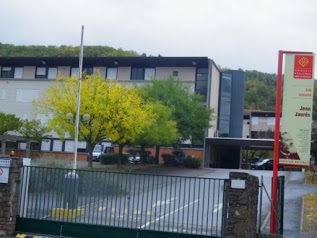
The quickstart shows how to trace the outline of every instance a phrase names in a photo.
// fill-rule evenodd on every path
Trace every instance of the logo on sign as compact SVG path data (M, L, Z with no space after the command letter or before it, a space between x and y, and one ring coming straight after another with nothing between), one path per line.
M312 79L313 75L313 56L311 55L295 55L294 68L294 78L297 79Z

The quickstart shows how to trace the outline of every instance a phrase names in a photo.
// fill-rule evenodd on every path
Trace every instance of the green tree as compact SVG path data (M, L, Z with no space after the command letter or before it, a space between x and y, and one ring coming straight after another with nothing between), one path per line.
M245 103L245 109L262 110L275 110L275 103L276 81L276 74L270 74L257 71L253 70L254 71L250 71L246 70L246 80Z
M159 101L164 105L172 109L172 119L176 121L176 125L179 135L179 140L195 139L203 135L206 129L210 127L210 121L212 117L213 110L207 108L202 104L202 100L201 96L190 92L189 88L180 82L176 80L172 77L170 77L165 80L153 80L142 89L142 96L145 100L154 101Z
M104 139L110 139L118 143L122 153L122 148L126 143L134 141L138 134L142 132L145 127L154 120L150 114L151 106L143 102L134 88L128 88L112 81L105 81L100 75L91 75L84 78L81 85L80 118L79 127L79 140L87 141L87 146L89 153L89 167L92 167L92 153L94 146ZM39 112L46 115L51 114L48 124L49 129L54 130L61 138L65 138L66 132L74 139L74 121L67 120L67 114L76 115L76 104L78 79L74 78L67 78L65 79L59 79L51 84L43 97L36 102L37 107Z
M4 135L5 134L9 131L14 131L18 129L22 124L22 121L17 117L13 114L8 114L1 112L0 113L0 135Z
M156 120L151 124L140 134L134 144L141 145L141 161L144 161L145 150L145 146L156 146L155 160L158 164L159 150L160 146L174 144L178 140L179 136L177 129L177 122L172 119L172 111L169 107L165 106L158 102L153 103L153 113L156 118Z
M26 157L30 157L30 145L31 141L35 141L40 143L42 140L50 137L50 135L48 135L49 131L49 129L38 120L33 120L25 120L22 122L22 126L17 130L23 137L27 139L26 153Z

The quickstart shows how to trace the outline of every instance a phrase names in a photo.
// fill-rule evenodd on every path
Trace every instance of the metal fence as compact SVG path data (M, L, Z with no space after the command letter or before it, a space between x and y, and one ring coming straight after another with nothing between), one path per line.
M26 167L22 167L22 173L19 210L19 217L26 218L110 226L146 230L151 230L200 235L211 236L221 236L224 231L224 220L227 219L226 191L228 180L220 179L172 176L166 176L146 174L117 173L94 171L46 168L42 167Z

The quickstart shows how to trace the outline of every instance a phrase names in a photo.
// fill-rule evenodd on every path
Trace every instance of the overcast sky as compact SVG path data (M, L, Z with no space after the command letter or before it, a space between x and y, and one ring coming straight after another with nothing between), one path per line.
M317 0L311 0L88 0L1 0L0 7L0 42L19 45L79 45L81 25L85 25L84 44L89 45L105 45L126 50L133 50L140 54L171 56L205 56L211 58L220 66L235 69L241 68L245 70L258 70L263 72L276 73L277 65L277 50L317 51Z

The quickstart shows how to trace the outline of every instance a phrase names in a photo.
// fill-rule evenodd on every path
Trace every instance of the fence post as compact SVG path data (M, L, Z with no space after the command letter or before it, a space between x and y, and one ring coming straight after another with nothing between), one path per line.
M258 177L245 173L234 172L230 172L229 177L228 202L228 213L226 234L225 237L228 238L235 238L256 237L257 219L258 192L259 181Z
M15 231L16 224L16 220L18 205L18 191L20 183L20 178L21 162L20 158L10 157L11 161L11 165L8 172L8 181L1 181L0 186L0 236L13 235ZM1 177L5 174L3 169L1 169ZM9 158L0 159L1 160Z

